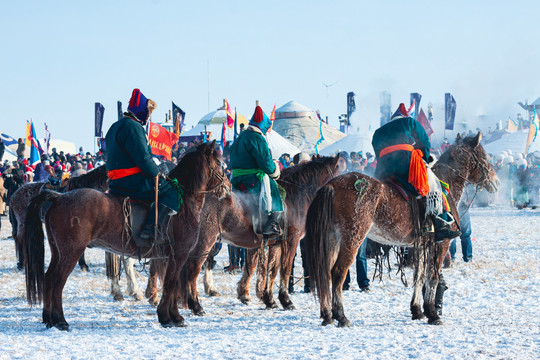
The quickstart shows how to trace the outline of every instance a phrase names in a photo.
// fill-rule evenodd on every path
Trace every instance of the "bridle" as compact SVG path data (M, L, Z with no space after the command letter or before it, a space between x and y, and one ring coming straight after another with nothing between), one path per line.
M217 179L216 184L215 186L209 189L200 191L200 193L208 194L212 194L219 195L220 192L221 194L221 189L224 188L226 194L230 193L230 188L227 186L225 181L226 177L225 173L222 167L219 168L221 168L221 172L216 171L213 167L210 166L210 162L207 158L207 163L211 171L209 180Z

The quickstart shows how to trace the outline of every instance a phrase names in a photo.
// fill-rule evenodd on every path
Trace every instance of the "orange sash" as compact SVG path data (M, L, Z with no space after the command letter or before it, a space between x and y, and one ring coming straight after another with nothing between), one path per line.
M111 180L115 180L132 175L142 172L142 170L137 166L134 167L126 169L117 169L108 171L108 178Z
M409 176L408 181L417 191L421 196L426 196L429 191L429 186L427 176L427 169L425 164L422 158L423 154L421 150L415 149L412 145L408 144L397 144L382 149L379 156L382 157L392 152L400 150L407 151L411 151L411 161L409 167Z

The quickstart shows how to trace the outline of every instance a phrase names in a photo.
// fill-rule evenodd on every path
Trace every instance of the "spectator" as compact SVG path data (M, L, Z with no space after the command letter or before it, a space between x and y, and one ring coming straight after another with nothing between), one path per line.
M5 150L5 145L1 138L0 139L0 161L1 163Z
M26 145L23 139L19 137L18 142L18 146L16 152L18 159L23 159L25 155L26 147Z
M460 225L462 233L460 236L463 259L464 262L468 262L472 260L472 245L471 236L472 232L470 218L470 214L469 210L474 198L474 185L468 184L465 189L458 207L458 211L460 218ZM453 239L449 249L452 262L455 260L456 246L456 239Z

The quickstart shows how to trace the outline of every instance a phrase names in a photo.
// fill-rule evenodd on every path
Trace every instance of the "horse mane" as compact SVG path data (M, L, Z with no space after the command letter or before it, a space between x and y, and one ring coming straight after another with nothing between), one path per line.
M102 191L108 190L108 179L106 165L102 165L83 175L69 179L69 190L81 188L93 188Z
M176 179L183 189L185 196L189 196L198 191L206 185L210 163L209 159L212 158L216 161L219 160L219 154L215 149L214 142L200 144L195 151L186 153L175 168L168 174L169 178Z
M457 165L466 165L466 157L460 155L466 152L470 152L475 146L476 142L476 137L477 136L473 135L462 138L458 138L455 143L450 146L440 157L437 162L434 166L433 170L438 174L444 175L448 175L451 171L449 166L455 169ZM448 165L446 166L437 166L441 164Z
M296 204L310 204L318 189L322 186L321 179L325 182L336 176L335 171L338 157L322 157L316 158L314 157L311 161L290 167L283 170L280 177L277 181L287 192L286 200ZM301 206L297 208L303 208Z

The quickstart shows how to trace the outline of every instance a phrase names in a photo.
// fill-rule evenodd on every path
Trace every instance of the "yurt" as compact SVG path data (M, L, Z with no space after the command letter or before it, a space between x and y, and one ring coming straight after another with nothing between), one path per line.
M319 138L321 122L318 118L314 111L294 101L290 101L276 110L275 115L275 119L273 129L290 142L304 152L311 153L315 152L314 147ZM319 148L323 148L346 136L344 133L323 122L322 125L322 131L324 139L319 145Z
M503 151L511 150L513 154L514 153L524 153L526 149L525 150L529 130L528 129L524 130L520 130L503 136L499 139L495 141L489 143L483 146L487 153L490 153L494 155L501 153ZM537 139L532 143L530 147L529 152L540 151L540 141L537 136Z
M321 155L330 156L342 151L345 151L349 153L354 152L362 152L365 158L367 152L374 154L374 151L371 142L373 133L352 133L328 146L323 148L319 152Z

